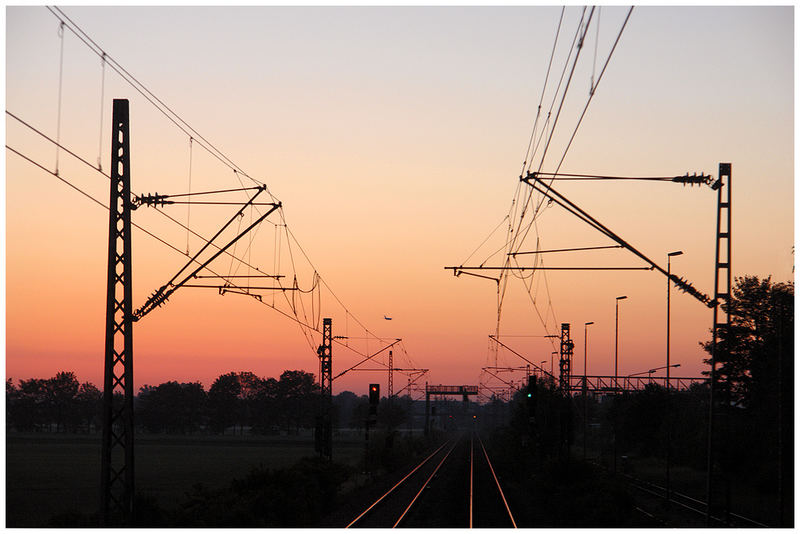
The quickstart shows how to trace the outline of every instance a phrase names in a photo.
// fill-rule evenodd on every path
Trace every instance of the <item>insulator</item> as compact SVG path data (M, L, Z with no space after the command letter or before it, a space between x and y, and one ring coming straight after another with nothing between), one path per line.
M151 206L157 206L160 204L161 206L174 203L171 201L167 201L166 199L169 195L160 195L157 193L153 194L146 194L139 197L139 200L142 205Z
M684 176L676 176L672 178L673 182L681 183L684 185L688 184L693 186L694 185L710 184L711 180L710 176L703 173L698 174L694 172L690 177L687 172Z

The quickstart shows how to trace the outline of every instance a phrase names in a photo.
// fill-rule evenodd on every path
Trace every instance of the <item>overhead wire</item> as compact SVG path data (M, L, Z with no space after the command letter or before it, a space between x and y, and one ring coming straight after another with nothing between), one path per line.
M575 55L564 90L561 94L561 100L554 120L549 130L549 134L539 164L539 169L541 169L556 128L577 63L584 40L592 19L594 8L590 11L585 27L583 25L586 9L584 7L558 83L548 113L548 118L545 124L549 124L549 120L572 56L572 51L575 50ZM503 266L507 268L512 266L509 253L518 251L535 222L541 203L535 209L530 221L523 231L523 223L534 192L529 189L519 213L519 218L516 227L510 227L508 232L506 249L507 253ZM526 280L524 273L515 273L513 269L504 269L500 274L502 282L498 284L498 297L496 335L500 334L500 323L502 316L502 306L508 286L509 276L513 275L522 279L530 299L543 327L547 331L546 320L541 316L533 295L534 273ZM552 300L548 293L548 309L555 318L555 312L552 307ZM539 143L547 130L545 126L532 154L537 153ZM512 206L515 210L519 203L518 192ZM546 82L540 97L540 105L543 100L546 89ZM527 173L533 163L533 156L528 160ZM562 9L562 16L559 20L557 35L560 31L563 15ZM548 64L547 80L552 65ZM551 61L556 47L554 43ZM545 286L549 291L549 285L546 281ZM537 111L537 121L540 116Z
M594 65L592 77L590 94L566 147L560 159L553 177L555 178L569 150L582 121L612 56L631 14L633 7L631 7L628 12L610 52L606 59L597 81L594 81ZM581 49L590 25L594 7L581 37L573 65L554 122L550 130L550 134L539 164L539 172L543 164L558 120ZM524 231L520 231L524 214L520 218L520 224L517 228L517 232L514 238L520 244L524 241L530 229L535 223L536 216L539 212L546 196L542 194L530 222ZM555 311L552 307L552 299L549 289L549 283L545 274L545 287L547 291L549 305L553 318L557 323ZM595 47L595 63L596 65L597 42L599 38L599 19L600 15L598 9L598 20ZM530 293L532 283L528 288ZM532 298L532 302L536 300Z
M18 150L6 144L7 149L41 170L56 178L88 199L108 211L110 207L71 182ZM169 248L182 256L192 258L179 248L147 229L132 221L131 225ZM303 323L297 317L293 317L277 307L274 307L263 301L256 299L256 301L276 311L287 318L310 330L322 333L311 325ZM368 355L348 346L334 338L333 342L341 346L362 357L366 357ZM208 266L203 268L216 277L222 278L225 281L225 276L218 273ZM228 281L233 289L245 290L245 288L234 283ZM91 168L98 172L95 168L90 165Z
M556 167L555 174L557 175L570 148L590 104L596 92L596 88L602 79L608 65L612 57L633 10L634 6L631 6L620 29L612 47L601 70L594 88L591 92L583 109L576 125L571 135L563 154Z
M105 53L101 57L101 79L100 102L99 138L98 147L98 157L97 166L98 170L102 171L102 152L104 108L104 97L105 75Z
M541 107L544 97L545 91L548 81L551 68L557 45L563 18L566 6L562 6L561 12L551 53L544 81L539 103L538 102L537 111L527 149L523 162L521 173L524 173L526 168L527 162L531 154L532 146L541 112Z
M259 185L267 185L262 182L248 175L226 155L198 132L145 86L112 57L105 52L102 47L98 44L60 8L47 6L48 10L59 20L94 53L101 57L105 55L110 66L127 82L166 117L172 123L186 134L202 141L199 145L204 148L213 156L226 165ZM267 190L268 194L274 199L273 195Z
M90 162L73 151L71 149L60 143L26 121L22 119L12 112L6 110L6 114L47 141L85 165L93 171L110 180L111 178L109 174L94 166ZM209 240L157 207L153 206L153 210L180 227L185 229L207 244ZM231 256L239 262L245 263L243 259ZM258 267L248 266L259 272L263 272ZM218 245L212 243L211 246L219 249ZM225 254L231 255L227 250Z
M191 195L192 191L192 174L193 152L193 138L189 135L189 151L188 174L188 195ZM191 226L191 199L187 205L187 227ZM187 254L189 254L190 248L190 241L189 243L190 235L187 229L186 242L186 246ZM235 253L235 247L234 249L234 255Z
M590 93L593 93L595 89L594 76L595 76L596 68L597 54L599 41L600 19L601 18L602 6L598 6L598 18L596 26L596 32L594 54L593 62L592 73L590 81Z
M63 74L64 42L64 23L59 24L58 33L60 44L59 67L58 88L57 115L56 140L60 143L62 100ZM57 145L56 149L55 168L55 175L58 176L59 172L59 149Z
M109 66L171 122L188 136L194 138L200 145L204 149L221 162L233 170L235 176L244 189L240 176L241 175L260 185L266 187L266 191L273 200L277 200L266 185L261 181L255 179L244 171L225 154L198 132L143 84L112 57L107 54L95 41L60 8L47 6L47 9L82 42L86 45L89 50L100 57L105 59ZM323 281L324 285L334 296L336 301L347 311L340 299L332 291L330 287ZM292 236L308 262L313 266L297 240ZM369 334L374 335L361 322L356 319L357 323ZM284 222L284 226L288 232L289 230L285 223L285 215L281 208L280 215ZM287 239L287 248L292 246Z

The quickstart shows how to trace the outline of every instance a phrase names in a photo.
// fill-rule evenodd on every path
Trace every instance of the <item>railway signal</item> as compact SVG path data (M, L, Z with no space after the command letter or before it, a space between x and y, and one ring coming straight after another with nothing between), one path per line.
M379 384L370 384L369 389L369 414L371 417L377 415L377 407L379 403L380 395L380 388Z
M528 380L526 395L526 400L529 418L533 420L535 413L537 396L536 395L536 381L537 383L536 375L529 375Z

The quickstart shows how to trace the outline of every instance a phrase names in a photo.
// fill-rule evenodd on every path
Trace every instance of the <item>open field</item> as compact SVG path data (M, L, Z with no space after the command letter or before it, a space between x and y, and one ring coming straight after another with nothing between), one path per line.
M193 485L199 483L212 488L226 485L234 478L243 476L253 467L260 465L272 468L287 467L302 457L314 455L313 436L308 434L297 436L188 436L136 435L136 485L138 493L154 496L164 508L175 506ZM101 435L8 433L6 443L6 527L45 526L52 515L63 511L96 512L99 506ZM334 461L355 465L363 456L363 441L354 436L334 440Z

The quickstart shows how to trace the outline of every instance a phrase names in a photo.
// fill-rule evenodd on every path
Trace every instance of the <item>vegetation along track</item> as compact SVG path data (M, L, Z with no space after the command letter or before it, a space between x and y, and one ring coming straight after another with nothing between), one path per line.
M352 521L347 527L447 527L454 528L477 527L517 527L486 450L477 433L473 432L469 434L462 434L446 442L403 477L390 489Z

